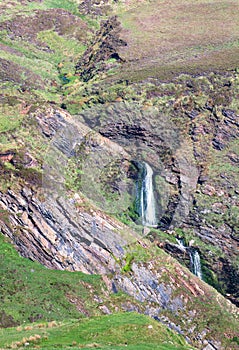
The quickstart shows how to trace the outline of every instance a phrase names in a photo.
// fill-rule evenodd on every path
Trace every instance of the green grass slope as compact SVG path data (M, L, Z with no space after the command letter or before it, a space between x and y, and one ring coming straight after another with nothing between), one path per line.
M80 17L77 1L33 1L31 2L18 0L10 3L7 1L1 1L0 8L1 17L0 28L0 51L1 55L0 64L1 103L5 107L1 111L1 118L4 118L6 112L20 103L27 105L33 104L38 106L48 101L54 103L61 104L62 87L68 80L67 76L71 77L74 72L75 65L82 54L85 50L87 44L90 40L94 26L93 21ZM15 115L17 110L15 107Z
M74 347L83 348L95 347L101 349L115 348L120 349L126 345L131 349L187 349L184 338L178 335L165 326L142 314L128 312L124 310L135 310L144 313L147 308L147 302L139 303L131 297L121 292L114 294L107 289L102 277L95 275L86 275L80 272L58 271L47 269L39 264L20 257L13 246L1 234L0 239L0 293L1 297L0 310L0 349L17 348L23 348L27 342L34 348L43 349L65 349ZM188 300L188 305L184 310L176 314L166 309L160 312L175 323L185 327L185 313L193 309L197 316L193 321L196 330L201 332L206 329L213 339L220 339L231 349L237 349L238 339L236 309L229 305L227 301L214 290L205 284L197 285L198 281L195 276L187 276L188 272L184 267L179 274L180 264L155 247L144 249L140 246L132 246L126 255L139 264L153 264L156 271L167 271L161 275L160 282L172 288L174 297L179 295ZM126 269L127 263L126 257L126 265L122 266L122 274L127 278L132 279L131 264ZM195 295L198 289L202 288L202 295ZM171 281L177 281L177 289ZM181 274L186 278L183 280ZM223 331L226 336L222 336Z
M0 349L7 349L21 348L26 346L35 349L85 349L93 347L100 349L121 349L126 346L131 349L189 349L182 337L176 334L165 326L143 315L132 313L121 313L101 316L100 306L108 302L117 306L117 298L108 295L105 285L100 276L83 274L79 272L57 271L49 270L40 265L19 256L12 245L0 234L0 293L1 297L0 316L1 326L8 327L0 329ZM118 300L127 302L130 297L122 295ZM38 322L29 324L30 320ZM120 311L120 303L117 307Z
M1 234L0 239L0 260L1 282L0 286L1 292L1 325L6 326L39 320L43 320L47 321L54 320L61 320L65 318L69 319L97 313L97 309L98 303L93 301L92 293L101 294L104 284L100 276L94 275L86 275L80 272L72 273L65 271L57 271L49 270L37 263L24 258L20 257L12 245L6 242L5 238Z
M181 350L194 349L186 344L182 337L175 334L164 326L146 316L133 313L119 313L119 314L96 317L79 321L75 320L71 320L67 322L54 322L42 324L33 324L26 326L4 330L0 330L1 339L0 344L5 349L20 348L26 346L31 349L90 349L88 348L103 349L126 349L137 350L135 349L146 350L150 349L161 350L166 349L171 350L176 349Z

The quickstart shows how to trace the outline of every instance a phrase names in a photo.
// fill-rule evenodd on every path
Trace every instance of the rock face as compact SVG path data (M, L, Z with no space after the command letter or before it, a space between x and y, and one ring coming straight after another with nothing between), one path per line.
M91 208L86 210L83 205L74 210L75 204L81 202L79 196L70 199L62 198L51 198L41 203L36 197L32 190L23 187L17 194L10 190L6 194L1 193L0 200L1 210L9 213L6 221L1 216L1 231L13 241L22 255L33 260L37 260L49 268L102 274L110 292L117 293L123 291L142 304L138 306L130 302L120 305L124 311L131 311L142 312L165 324L186 338L190 342L199 348L204 348L206 344L214 344L216 349L225 349L221 344L222 338L213 334L213 319L222 313L222 308L230 312L233 322L238 313L236 307L203 282L199 280L175 260L159 249L149 257L147 262L140 262L140 254L150 254L156 249L137 237L137 235L99 210ZM209 307L213 299L213 317L207 320L201 306ZM127 261L127 254L133 254L132 263L128 272L124 272L124 265Z
M206 85L197 82L198 86L192 85L186 80L184 90L184 96L190 96L185 104L180 101L172 101L163 109L141 104L136 102L117 102L109 106L95 108L84 113L82 117L87 124L99 131L103 135L120 144L131 154L133 159L142 159L148 162L154 171L159 222L158 226L164 230L180 228L188 235L200 238L202 246L197 242L198 247L203 257L205 265L205 274L216 273L218 280L214 285L235 303L238 304L238 294L235 287L239 282L237 257L238 253L238 197L237 184L239 180L237 168L239 130L238 125L238 113L229 107L234 97L234 90L224 91L226 86L233 86L226 82L239 79L233 75L219 77L221 86L216 85L217 95L207 89ZM199 90L209 95L200 106L193 100ZM222 104L217 105L219 99L225 93L225 98ZM212 271L206 272L207 267ZM227 273L223 273L223 268Z
M118 62L122 61L119 55L118 51L118 47L128 45L124 41L120 39L120 23L116 16L115 16L101 22L101 26L99 30L96 34L92 44L86 51L76 66L76 72L84 81L88 81L94 77L98 72L106 70L113 67L110 61L108 61L112 59Z
M92 209L88 212L79 207L75 208L76 203L83 202L79 196L75 199L52 198L47 200L44 204L39 201L31 190L24 188L17 194L10 190L5 194L1 194L0 204L2 209L10 212L9 222L1 224L1 229L4 234L10 237L15 244L22 255L31 259L38 261L47 267L57 269L80 270L86 273L97 273L104 274L114 271L114 261L112 254L120 258L124 252L123 247L127 244L130 239L130 235L124 238L122 232L124 227L98 210L93 211Z
M222 344L227 338L231 349L234 337L238 343L238 331L233 329L238 311L232 304L157 247L162 247L187 265L188 261L182 253L165 242L167 232L179 229L186 239L193 239L204 263L204 276L208 275L213 281L205 279L238 304L238 202L238 139L239 135L238 108L238 72L228 72L223 76L211 73L207 76L188 76L184 74L168 84L154 79L130 85L128 80L123 82L110 81L110 73L123 62L119 48L127 45L120 36L120 23L115 16L102 22L91 43L80 58L79 46L86 44L92 32L87 23L67 10L51 8L47 10L34 10L29 16L20 14L3 22L0 26L4 40L4 59L0 60L0 72L5 82L6 121L9 117L8 108L21 103L20 114L25 116L20 130L12 129L4 140L6 149L0 153L0 173L5 181L0 194L0 227L2 232L9 237L23 256L38 261L49 268L102 274L110 292L123 291L141 303L137 308L133 302L125 305L124 310L143 312L170 326L199 348L222 349ZM123 219L129 219L134 199L135 163L145 161L152 167L159 228L165 231L164 241L151 244L115 218L121 212ZM108 10L108 1L77 1L82 14L104 15ZM47 100L54 106L58 103L65 108L75 104L76 119L59 108L46 106L38 107ZM62 48L72 37L75 44L62 54ZM7 325L11 321L3 312L0 316ZM107 83L96 79L105 75L109 78ZM61 35L60 48L52 42L57 41ZM35 48L28 56L28 44ZM42 55L46 61L36 67ZM215 329L214 319L218 320L219 330ZM2 7L15 7L13 2ZM11 48L16 42L20 50ZM142 233L149 234L148 229L144 228ZM54 41L49 35L54 33ZM42 74L41 67L46 69Z
M211 295L212 289L194 276L189 273L170 257L164 254L158 252L158 255L148 263L136 262L132 262L131 271L127 276L116 272L113 281L115 286L133 297L142 303L147 303L144 312L160 322L162 322L177 332L185 337L188 341L193 343L198 348L203 349L210 344L216 349L224 349L218 337L215 341L215 338L211 335L209 324L202 326L201 317L205 317L202 310L198 311L197 302L205 304L206 309L212 299L219 305L224 305L225 299L221 296ZM229 307L231 315L235 315L238 311L236 307L228 301L226 301L227 307ZM212 312L216 318L217 312L217 307L215 303ZM172 321L171 315L175 315L175 321ZM197 328L201 322L201 329ZM180 316L180 322L177 321ZM195 338L193 334L196 334Z
M213 314L221 313L221 305L236 318L237 309L203 282L199 280L173 259L160 250L153 253L154 247L145 242L132 230L106 214L91 202L75 186L79 184L81 189L88 190L82 184L82 173L69 172L72 160L75 169L78 157L83 165L90 159L91 168L86 167L89 174L93 174L94 162L100 168L105 167L105 160L118 159L122 161L119 167L126 178L115 179L111 184L114 188L116 183L118 187L117 197L119 201L122 192L129 191L124 187L130 162L136 159L137 153L135 146L130 149L127 138L123 147L95 132L62 110L50 108L44 111L38 110L29 116L36 121L38 130L44 141L50 144L44 158L41 188L26 182L0 194L1 220L1 231L13 241L22 255L43 264L49 268L74 270L113 276L105 279L109 290L113 292L123 291L142 303L142 308L136 308L134 304L128 303L123 308L128 311L133 310L145 313L166 324L181 334L202 349L207 344L215 344L215 349L221 349L221 336L215 337L204 319L204 311L195 307L197 300L204 304L210 303L210 298L214 299L216 294L217 304L214 305ZM185 169L191 153L190 148L184 158L180 158L178 163L173 163L171 152L159 153L164 156L163 161L162 176L168 179L174 188L178 188L179 180L183 183L180 188L186 199L190 200L191 192L197 182L189 174L193 168ZM145 150L147 138L150 142L150 130L144 126L141 138L136 138L137 142L143 141L140 150ZM158 155L155 149L147 159L152 164ZM16 166L20 160L13 154L12 158L7 160ZM135 130L135 134L129 132L131 147L137 134ZM179 199L178 208L184 209L184 201ZM29 161L23 158L22 166L29 166ZM165 143L163 149L170 148L169 143ZM192 326L197 319L197 327ZM144 136L147 131L149 137ZM148 254L147 260L143 257ZM195 179L199 174L195 173ZM108 177L106 183L110 182Z
M64 175L68 171L69 163L74 155L75 149L82 146L84 150L77 155L87 159L87 153L94 152L98 154L98 168L104 165L104 159L118 158L125 159L129 157L125 151L119 146L94 133L90 129L79 122L72 119L70 115L62 111L55 111L51 109L44 113L36 113L36 119L43 135L51 141L44 160L41 188L21 187L14 191L9 189L6 193L1 193L0 205L4 213L10 212L8 220L1 220L1 231L14 241L20 252L24 256L40 262L50 268L78 270L88 273L99 273L104 274L114 271L114 256L119 259L124 253L124 246L136 239L137 235L128 228L104 213L87 200L84 195L72 192L67 195L67 186L76 185L72 179L73 173L67 174L69 178L69 185ZM92 175L94 158L90 157L91 167L85 169ZM80 182L85 190L84 183L88 178ZM16 158L11 158L12 163L16 164ZM90 190L95 185L91 180ZM99 164L99 153L103 160ZM85 162L81 159L81 164Z
M73 121L72 117L63 111L42 113L35 115L44 136L52 140L48 156L59 160L58 151L62 155L59 162L52 167L45 159L44 166L43 187L51 191L53 186L55 192L60 192L67 186L75 190L80 190L100 208L114 214L126 211L134 199L134 179L130 177L130 164L135 161L147 160L154 171L154 182L158 207L159 227L166 230L180 227L186 231L193 229L195 235L199 237L205 245L196 244L203 260L203 269L206 280L237 304L238 269L234 262L237 252L237 192L231 193L230 188L236 188L236 181L232 173L218 173L216 168L215 174L209 172L206 155L209 141L204 145L203 140L198 132L200 125L204 125L202 129L209 130L202 136L210 139L211 145L213 149L213 140L219 129L224 130L227 137L227 144L236 139L237 123L233 124L227 133L232 114L235 121L236 115L223 109L223 119L214 126L215 121L206 112L192 119L191 123L195 126L191 137L193 141L176 126L167 120L154 108L144 110L136 105L128 105L124 103L117 103L107 108L95 108L85 112L82 118L89 125L99 130L103 137L81 123ZM61 180L61 174L70 166L69 159L78 160L74 164L79 167L79 172L76 176L69 172L69 183L65 185L65 177ZM234 164L235 155L230 151L224 151L224 157ZM221 250L214 253L214 246ZM218 277L213 282L213 273ZM150 117L151 124L147 123ZM74 133L77 127L78 133ZM189 265L186 258L185 263Z
M186 221L193 203L193 194L196 190L199 176L199 170L195 162L193 154L193 148L190 138L184 135L184 140L178 126L167 119L155 108L151 107L145 109L136 104L116 103L108 108L97 108L84 113L82 116L87 124L96 129L104 136L122 145L135 161L147 161L153 169L156 178L157 176L162 185L154 189L158 192L157 201L159 227L166 229L172 226L176 227L181 225ZM155 180L157 186L157 178Z
M74 208L74 204L80 201L78 195L75 199L53 198L49 199L42 203L37 199L31 190L24 188L17 194L10 190L6 194L1 194L0 201L1 208L9 213L7 221L1 220L1 231L13 241L22 255L33 260L37 260L49 268L58 269L66 269L72 271L79 270L86 273L95 273L114 276L110 278L105 276L105 281L110 291L116 293L123 291L141 303L141 307L129 302L121 307L126 311L142 312L165 324L183 336L194 345L203 348L209 343L214 344L216 349L223 349L220 337L211 334L210 323L205 317L204 313L197 304L197 300L206 305L211 303L210 298L214 301L212 323L220 312L222 307L231 313L231 318L236 317L238 310L230 303L203 282L199 280L172 258L161 251L157 251L155 257L144 263L137 261L133 261L128 273L123 272L122 266L125 262L129 249L136 255L133 259L138 259L137 252L153 249L146 243L139 239L125 227L97 209L86 211L84 207Z

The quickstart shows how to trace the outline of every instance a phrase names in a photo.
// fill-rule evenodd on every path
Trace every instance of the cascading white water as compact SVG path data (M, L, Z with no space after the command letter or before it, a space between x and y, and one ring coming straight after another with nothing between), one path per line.
M186 247L183 239L177 238L178 245L183 251L188 252L190 258L190 262L191 270L198 278L203 279L201 265L200 256L198 252L198 251L193 248L187 246Z
M201 264L200 257L199 253L195 250L191 250L189 249L190 260L192 268L194 274L201 279L202 279L202 275Z
M144 163L144 177L142 181L140 202L141 212L142 224L145 226L157 226L157 221L155 209L155 200L153 188L153 171L151 167L146 163Z
M183 239L177 238L176 239L176 240L178 244L179 247L184 251L186 251L186 245L185 247Z

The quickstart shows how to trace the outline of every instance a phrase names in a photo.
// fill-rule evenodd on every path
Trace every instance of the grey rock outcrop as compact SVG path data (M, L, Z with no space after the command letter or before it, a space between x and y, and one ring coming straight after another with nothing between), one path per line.
M124 246L138 238L137 234L99 209L80 192L71 191L66 184L65 174L69 166L68 160L74 156L75 149L83 144L84 151L82 163L86 160L88 153L98 154L98 158L91 157L91 166L87 169L91 177L93 172L105 165L105 159L125 159L130 158L123 148L99 135L80 122L74 119L64 111L50 109L43 112L36 112L35 116L43 136L48 139L49 146L44 159L43 167L42 184L41 188L34 188L30 186L20 186L14 190L9 189L6 193L0 193L0 207L8 216L7 220L1 220L1 231L15 243L19 251L24 256L36 260L50 268L75 270L79 270L88 273L108 273L113 271L115 263L114 257L119 258L124 254ZM94 180L88 185L94 194ZM119 191L118 198L123 191Z
M17 194L10 190L6 194L0 193L0 205L2 209L9 212L9 221L5 223L1 222L1 231L10 238L16 244L17 248L22 255L33 260L37 260L44 265L50 268L58 269L79 270L86 273L98 273L102 274L113 272L115 268L115 262L112 256L122 257L125 245L134 238L133 234L130 234L128 229L128 235L124 237L125 227L121 224L96 209L82 210L73 207L77 200L58 198L51 198L43 203L39 201L31 190L24 188ZM77 201L81 199L78 196Z

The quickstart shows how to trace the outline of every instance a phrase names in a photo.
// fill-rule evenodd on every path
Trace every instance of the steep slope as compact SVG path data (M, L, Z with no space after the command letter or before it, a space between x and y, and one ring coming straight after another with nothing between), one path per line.
M18 256L14 249L1 237L1 326L8 327L12 325L26 324L31 321L39 321L42 325L24 326L25 331L21 329L13 330L9 334L2 330L2 345L20 341L24 338L39 332L38 327L42 328L41 335L46 333L44 322L54 321L53 328L66 327L64 322L62 326L60 321L105 314L113 314L118 311L143 313L150 316L161 323L180 334L198 348L205 348L207 344L211 344L216 348L220 349L224 346L233 349L237 349L238 335L237 325L238 313L237 308L210 287L195 277L172 258L156 247L142 241L125 247L125 256L121 259L116 259L115 272L112 279L111 275L106 276L86 275L79 272L56 271L47 269L36 263ZM137 322L137 317L125 315L126 319L130 319ZM73 323L71 327L82 327ZM155 336L155 341L163 338ZM16 346L21 347L20 343Z
M154 173L155 194L157 198L157 206L158 228L165 230L174 231L174 236L184 237L187 242L194 239L194 245L200 250L205 263L204 273L206 279L235 302L238 303L238 243L237 232L238 210L238 196L237 192L238 172L237 164L239 131L238 126L238 74L235 70L224 74L214 73L201 75L196 77L184 74L179 76L170 82L161 84L156 80L150 79L146 82L125 87L119 86L118 95L124 96L125 101L115 102L108 106L97 106L81 113L82 119L89 125L97 130L103 135L120 144L130 153L135 161L146 161L152 166ZM212 277L215 272L217 277Z
M49 145L45 152L43 170L37 188L34 183L15 184L16 189L1 193L1 210L6 213L10 210L10 214L2 226L2 232L11 238L17 245L21 253L25 256L41 262L48 267L53 268L79 270L90 273L106 273L114 270L112 254L118 257L122 256L123 246L136 239L138 235L100 210L81 193L76 193L78 185L84 188L84 181L80 179L76 164L71 162L75 159L80 163L82 173L84 161L82 157L88 153L93 152L98 169L106 166L111 159L117 163L117 157L121 164L125 163L125 173L129 164L129 155L118 145L93 132L80 122L76 122L64 111L49 109L46 115L39 112L29 116L38 121L42 134L42 141L38 134L38 141L43 143L48 141ZM12 176L16 176L22 165L18 155L14 155L11 161L13 165L11 170ZM36 165L38 160L32 161L34 157L28 148L29 162L24 166L31 171ZM90 168L86 170L92 171L94 164L91 156ZM97 199L103 201L104 195L99 193ZM77 152L73 147L77 145L81 149ZM93 194L98 195L96 186ZM76 156L72 156L72 152L76 152ZM37 131L35 123L33 130ZM127 191L122 192L123 197ZM83 148L85 153L81 153ZM123 183L123 178L119 181ZM42 200L38 200L41 195Z
M119 295L110 293L102 278L97 275L88 275L78 272L72 273L65 271L55 271L47 269L40 265L19 256L14 249L1 234L0 238L1 256L1 310L0 315L1 327L9 327L5 329L0 329L0 349L7 349L27 347L32 349L75 348L88 348L92 347L105 349L113 345L119 349L126 344L135 348L150 348L160 349L165 348L188 349L193 347L187 345L183 338L163 325L145 316L133 313L123 312L129 307L141 308L141 304L124 294ZM13 328L8 328L19 324L23 325ZM117 311L117 315L111 314Z
M193 3L187 6L171 3L168 9L169 32L163 41L159 33L156 39L163 45L155 46L148 24L152 22L153 34L161 24L153 21L152 14L158 2L142 1L140 7L136 2L58 1L2 1L1 46L0 74L2 82L0 132L1 149L0 160L0 217L1 231L8 236L22 255L39 262L51 269L63 269L101 275L106 285L96 275L88 278L93 287L83 285L87 276L78 273L57 272L61 301L68 300L62 310L64 320L69 306L72 317L78 317L78 312L92 316L94 307L79 299L81 291L91 301L92 295L87 293L87 288L109 299L109 304L105 299L99 312L134 311L147 314L181 334L189 342L201 349L236 349L238 345L238 309L204 282L199 280L166 253L161 248L178 258L181 263L189 267L189 257L177 247L176 238L182 238L200 252L202 259L203 278L236 304L238 303L238 158L238 76L235 39L237 12L232 13L233 2L228 4L226 10L227 35L222 37L222 31L209 40L206 27L199 33L204 6ZM3 249L1 284L4 294L2 306L2 326L38 319L47 320L61 319L55 301L42 300L41 311L26 312L20 286L25 290L32 290L29 284L24 285L24 274L31 279L30 265L22 270L20 281L15 272L22 267L13 259L14 267L5 265ZM158 225L153 228L142 227L137 204L137 185L140 181L139 170L141 162L147 162L153 170L153 184L155 191ZM187 47L187 36L175 46L175 42L166 50L165 43L175 36L176 11L181 19L197 10L201 13L180 26L181 31L195 25L196 36ZM206 6L210 26L217 24L224 5L216 1ZM125 27L128 22L137 24L138 15L148 35L147 44L134 26L122 32L120 20ZM196 75L182 74L182 69L195 72L192 56L197 54L207 72ZM207 40L213 60L203 60L204 48L194 47L202 40ZM71 288L71 276L63 289L63 277L78 275L82 280L77 287ZM218 67L214 57L226 54L229 59L221 61L223 70L219 73L211 70ZM39 275L48 276L49 286L56 272L41 269L37 264ZM160 64L152 62L150 55L157 56L159 51L165 49ZM55 314L47 317L47 306L52 303ZM121 298L122 290L126 293L117 305L113 299ZM121 17L107 17L112 11ZM168 70L174 72L169 82ZM97 282L104 291L97 290Z

